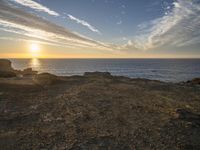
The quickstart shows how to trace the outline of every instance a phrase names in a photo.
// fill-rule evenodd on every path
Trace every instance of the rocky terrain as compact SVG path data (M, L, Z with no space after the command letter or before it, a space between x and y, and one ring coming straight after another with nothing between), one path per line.
M95 73L86 73L82 76L60 77L46 73L27 76L22 76L10 78L0 78L0 149L4 150L11 149L24 149L83 150L107 150L150 150L196 150L200 149L200 86L197 79L184 83L167 83L143 79L132 79L124 77L113 76L108 73L93 72Z

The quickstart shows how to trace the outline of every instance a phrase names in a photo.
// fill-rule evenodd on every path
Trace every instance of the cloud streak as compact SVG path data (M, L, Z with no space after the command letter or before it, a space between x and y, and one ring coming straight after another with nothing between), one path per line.
M139 25L140 32L132 38L127 39L127 44L122 45L109 44L103 43L84 36L78 33L70 31L64 27L58 25L28 12L22 10L9 4L14 4L14 2L38 11L47 13L53 16L60 16L57 12L53 11L46 7L34 1L30 0L0 0L0 30L17 34L21 35L28 39L40 41L46 44L59 46L76 49L85 48L105 50L114 50L118 51L127 50L147 50L166 47L182 47L186 46L200 43L200 29L199 31L200 23L200 0L178 0L174 1L170 9L166 9L165 15L159 18L157 18L149 22ZM102 33L89 23L85 21L68 14L68 18L73 21L86 27L93 32L100 34Z
M75 21L77 23L82 25L86 27L90 30L99 34L101 34L100 31L93 26L91 25L87 22L83 20L77 18L69 14L68 13L68 18L71 20Z
M49 14L50 15L54 16L58 16L60 15L56 12L52 10L51 10L48 8L34 1L30 0L9 0L11 1L19 4L30 8L40 12L44 12Z
M45 42L45 43L49 43L50 45L54 44L67 47L79 49L77 48L91 48L107 50L111 50L111 48L106 44L94 40L68 30L65 28L56 24L55 24L33 14L26 12L14 7L8 3L4 1L0 0L0 30L13 33L16 34L22 35L27 38L30 38Z
M173 6L170 11L169 9L165 14L163 17L159 18L156 19L144 24L140 25L141 29L141 33L136 36L135 37L131 42L133 47L144 50L153 49L158 47L167 46L178 47L187 46L192 44L196 44L200 43L200 29L199 31L200 23L200 1L198 0L177 0L173 2ZM130 41L129 43L129 49L130 47Z

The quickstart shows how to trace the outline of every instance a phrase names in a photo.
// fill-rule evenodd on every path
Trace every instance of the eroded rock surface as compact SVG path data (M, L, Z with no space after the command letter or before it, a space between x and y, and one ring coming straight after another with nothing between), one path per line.
M6 59L0 59L0 71L13 71L13 69L11 65L11 61Z
M179 84L167 83L142 79L131 79L124 77L117 77L99 74L92 75L91 74L83 76L62 77L62 82L44 87L36 85L15 85L0 83L0 147L3 149L46 149L89 150L87 149L131 150L135 149L140 150L147 150L151 149L160 150L190 150L188 149L198 150L200 146L200 127L199 123L200 105L200 87L186 84ZM48 74L41 74L37 78L45 84L51 81L57 81L58 77Z
M36 84L43 85L50 85L54 84L59 83L61 82L60 78L55 75L48 73L40 73L42 74L35 75L33 80L34 80Z
M11 65L11 61L10 61L6 59L0 59L0 78L7 78L16 77L16 72L15 74L14 70Z
M192 80L187 82L187 83L192 84L200 85L200 78L196 78Z

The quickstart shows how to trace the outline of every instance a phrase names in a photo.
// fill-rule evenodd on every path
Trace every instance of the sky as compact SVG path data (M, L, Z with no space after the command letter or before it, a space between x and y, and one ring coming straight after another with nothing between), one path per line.
M200 58L200 0L58 0L0 0L0 58L30 58L34 57L43 58Z

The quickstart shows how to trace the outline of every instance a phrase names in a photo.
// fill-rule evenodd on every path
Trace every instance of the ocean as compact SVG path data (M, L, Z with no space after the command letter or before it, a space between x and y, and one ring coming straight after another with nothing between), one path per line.
M40 72L47 72L58 75L63 76L82 75L86 72L95 72L93 71L109 72L113 75L117 75L124 76L132 78L143 78L163 81L168 82L177 82L186 81L200 76L200 59L11 59L14 68L19 69L24 69L30 67Z

